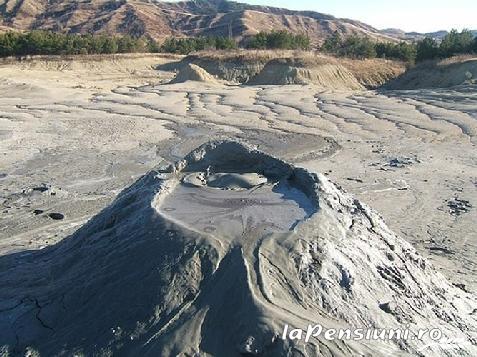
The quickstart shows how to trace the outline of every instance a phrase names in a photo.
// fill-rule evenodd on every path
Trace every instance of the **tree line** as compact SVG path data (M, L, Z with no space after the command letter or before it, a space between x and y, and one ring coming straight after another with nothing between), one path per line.
M168 38L161 44L146 38L135 38L127 35L113 36L102 34L95 35L89 34L68 34L36 30L24 33L10 31L0 35L0 57L35 55L73 55L129 53L138 52L156 52L173 53L186 55L192 52L204 50L228 50L237 48L238 44L234 39L220 36L181 38ZM297 35L284 31L277 31L269 33L262 32L249 38L246 47L260 49L310 49L310 39L303 35Z
M161 44L146 38L135 38L127 35L119 36L83 34L66 34L47 31L32 31L27 33L13 32L0 33L0 57L35 55L107 54L141 52L160 52L184 54L202 50L225 50L236 49L238 45L234 39L223 37L168 38ZM460 32L453 30L439 42L431 38L425 38L416 42L383 43L374 41L368 37L353 36L343 37L337 32L325 40L321 47L321 51L345 57L358 58L384 58L401 60L410 63L439 58L445 58L464 53L477 53L477 40L470 31L464 30ZM271 32L261 32L247 39L244 46L251 49L294 49L309 50L311 46L310 39L305 35L292 33L285 31L275 31Z
M166 39L161 45L151 39L143 38L136 38L126 35L121 36L117 35L114 36L103 34L94 35L90 34L71 34L57 33L49 31L38 31L23 33L12 31L0 34L0 57L35 55L73 55L131 53L138 52L161 52L185 54L195 51L209 49L231 49L237 46L234 40L223 37L175 38Z
M245 47L251 49L301 49L306 50L310 49L310 40L307 36L299 34L295 34L285 31L274 31L270 32L261 32L251 37L246 40ZM186 54L196 51L211 49L222 50L236 49L238 46L234 39L223 37L200 37L196 38L167 38L159 49L163 52Z
M443 39L440 43L434 39L427 37L416 42L383 43L374 41L368 37L362 37L355 35L344 38L336 32L324 42L321 48L324 52L332 53L339 56L355 58L384 58L400 60L412 63L427 60L451 57L458 54L477 53L477 39L470 30L457 31L452 29Z
M148 52L153 48L152 44L149 40L141 38L134 38L130 36L119 36L97 35L86 34L82 35L78 34L65 34L46 31L32 31L27 33L13 32L7 32L0 35L0 57L15 56L38 55L60 55L91 54L112 54L117 53Z
M266 32L261 32L251 37L246 45L248 48L255 49L294 49L309 50L311 46L309 37L305 35L301 34L295 34L285 31L273 31L268 33Z
M225 37L217 36L219 37L208 37L186 38L167 38L161 46L158 46L157 52L162 52L182 54L188 54L192 52L204 50L226 50L233 49L237 48L237 43L233 39Z

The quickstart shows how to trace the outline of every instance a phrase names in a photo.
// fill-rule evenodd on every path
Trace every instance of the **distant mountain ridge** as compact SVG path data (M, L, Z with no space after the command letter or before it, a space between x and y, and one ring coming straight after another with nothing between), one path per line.
M370 37L379 41L410 40L425 36L390 29L382 31L356 20L336 18L330 15L312 11L297 11L273 7L247 4L223 0L197 0L174 2L151 0L0 0L0 31L11 29L22 31L37 29L71 33L90 33L129 34L135 36L146 36L159 41L171 36L232 36L239 41L261 31L284 30L309 36L313 45L318 45L335 32L345 36L354 34Z
M336 31L346 36L353 34L365 35L381 41L393 41L393 37L382 33L373 27L358 21L346 19L339 19L329 15L311 11L295 11L265 6L257 6L222 0L198 0L178 2L169 2L149 0L0 0L0 28L24 31L38 29L72 33L90 33L129 34L137 36L147 36L160 41L168 36L231 35L239 40L262 31L285 30L296 33L303 33L309 36L313 44L319 44Z
M419 40L428 37L432 38L436 40L442 40L450 31L443 30L432 32L425 33L413 32L406 32L402 30L389 28L387 29L381 30L381 33L404 40ZM477 36L477 30L470 30L475 35L473 36Z

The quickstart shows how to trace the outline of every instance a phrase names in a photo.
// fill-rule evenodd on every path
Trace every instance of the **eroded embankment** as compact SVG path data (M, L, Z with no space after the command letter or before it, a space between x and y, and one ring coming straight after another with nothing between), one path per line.
M188 56L174 65L167 65L168 69L179 70L190 64L195 64L217 78L234 83L268 85L305 84L311 84L330 89L341 89L350 90L379 87L389 80L396 77L404 72L405 68L404 64L399 62L382 60L363 60L341 59L311 52L289 51L251 51L219 52L202 52Z
M418 65L406 72L392 81L385 85L385 89L402 90L407 90L433 88L448 88L460 85L473 85L477 84L477 56L461 56L443 60L425 62Z

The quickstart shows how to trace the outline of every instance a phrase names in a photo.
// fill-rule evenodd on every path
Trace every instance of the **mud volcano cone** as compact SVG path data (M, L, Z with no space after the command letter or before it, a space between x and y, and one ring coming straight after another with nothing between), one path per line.
M32 350L43 356L67 355L162 356L263 356L450 355L475 355L476 297L453 286L408 244L389 230L378 214L331 183L323 176L310 173L237 142L220 141L203 145L175 164L152 171L121 193L113 203L70 237L56 245L43 250L0 257L0 344L5 353L20 355ZM440 329L447 344L437 343L425 335L422 340L330 340L321 335L307 341L282 339L283 327L305 328L310 324L320 324L325 328L383 328Z

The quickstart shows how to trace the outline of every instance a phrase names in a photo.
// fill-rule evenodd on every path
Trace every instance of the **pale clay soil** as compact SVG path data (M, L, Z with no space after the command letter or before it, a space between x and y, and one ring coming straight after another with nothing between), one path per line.
M455 284L464 284L467 291L476 292L477 246L477 91L472 87L403 91L331 91L311 86L232 86L191 82L179 84L166 84L174 74L154 70L155 65L164 64L168 59L150 56L114 63L50 65L3 64L0 68L0 255L38 249L56 243L72 233L108 205L121 190L134 182L147 171L163 163L177 160L194 148L212 139L237 138L313 172L319 172L379 212L391 229L408 241ZM453 213L447 203L456 199L469 201L463 212ZM65 218L58 220L48 217L49 213L61 213Z

